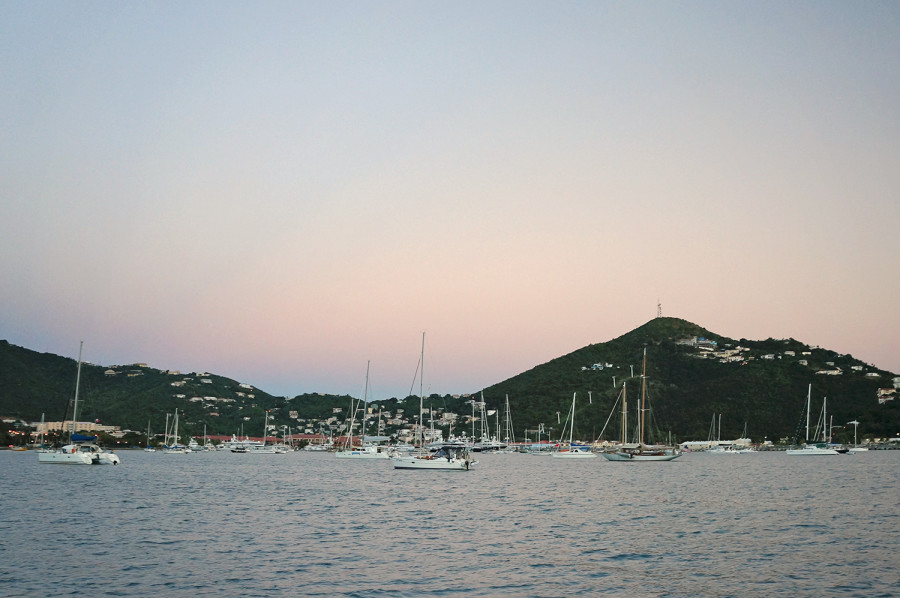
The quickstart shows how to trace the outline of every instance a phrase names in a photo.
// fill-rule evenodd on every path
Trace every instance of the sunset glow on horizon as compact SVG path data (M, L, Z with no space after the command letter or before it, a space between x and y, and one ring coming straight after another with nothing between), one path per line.
M425 330L425 392L471 393L587 345L615 339L654 318L658 310L734 339L789 338L851 355L881 369L900 373L900 16L897 2L699 3L530 2L380 3L300 2L198 3L0 3L3 142L0 146L1 338L30 349L75 357L81 339L86 360L102 365L142 362L159 369L212 372L285 397L308 392L360 394L371 361L370 397L380 399L419 391L415 376Z

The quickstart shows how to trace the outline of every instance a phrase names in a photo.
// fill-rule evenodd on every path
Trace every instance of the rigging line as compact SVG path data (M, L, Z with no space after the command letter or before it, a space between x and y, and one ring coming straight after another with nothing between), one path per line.
M622 392L621 390L616 400L604 425L598 438L602 438L607 427L611 419L622 396ZM624 382L623 384L623 390L624 388Z
M417 364L411 385L410 390L407 396L413 396L413 392L415 384L415 382L418 377L419 369L421 365L421 356L417 362Z

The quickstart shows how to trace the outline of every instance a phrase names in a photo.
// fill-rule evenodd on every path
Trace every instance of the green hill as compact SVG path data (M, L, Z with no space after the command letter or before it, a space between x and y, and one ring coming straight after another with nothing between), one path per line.
M167 414L179 408L182 431L189 435L201 435L205 425L209 434L230 434L240 431L246 421L246 434L260 436L265 410L272 410L276 417L275 424L296 426L298 422L289 420L289 411L300 409L307 418L329 411L332 404L349 405L349 397L314 395L303 395L288 408L286 400L226 377L202 372L185 373L159 370L140 364L120 366L100 366L82 363L78 421L95 421L132 430L145 431L149 420L153 433L162 433ZM71 416L77 365L74 359L36 352L0 341L0 415L17 417L29 421L38 421L43 413L47 421L59 421Z
M576 434L586 439L597 438L606 423L624 381L627 385L630 405L639 397L643 349L647 349L647 385L656 427L662 435L670 433L678 440L707 439L713 415L722 414L722 438L738 438L744 431L755 440L776 440L802 432L798 427L804 417L808 385L813 384L813 421L825 395L836 427L855 419L864 422L865 433L877 436L896 436L900 413L895 400L880 405L876 397L878 388L890 388L893 374L862 363L851 356L810 347L792 339L756 341L729 339L677 318L657 318L618 338L579 349L485 389L485 397L497 404L508 394L514 420L536 428L539 422L557 429L557 411L564 420L574 391L578 397ZM610 426L605 437L616 437L615 425ZM835 376L818 371L838 371L843 372ZM842 432L852 437L852 425Z
M721 414L721 438L736 438L745 432L756 441L780 439L802 433L808 384L813 386L813 421L826 395L837 439L852 440L853 426L842 427L854 419L861 421L860 436L891 437L900 433L900 401L877 401L878 390L891 388L894 374L826 349L812 348L794 339L754 341L730 339L678 318L657 318L618 338L579 349L482 390L488 409L499 409L508 395L517 438L540 426L557 438L575 392L577 396L576 436L587 441L600 436L624 382L628 387L629 405L635 405L640 395L643 354L646 347L646 385L654 416L648 428L678 440L707 439L712 418ZM95 420L142 432L150 421L154 432L160 432L167 414L179 408L182 429L188 434L230 434L246 423L246 433L259 436L264 410L272 410L275 426L312 427L318 432L322 421L349 405L350 397L309 393L286 399L217 374L162 371L141 365L107 366L83 364L78 420ZM48 420L62 420L71 408L76 368L74 359L33 351L0 341L0 414L36 422L43 412ZM429 396L426 405L458 413L462 417L453 430L471 430L464 417L472 412L467 396ZM385 411L418 414L418 398L379 400ZM616 424L610 424L604 437L616 437Z

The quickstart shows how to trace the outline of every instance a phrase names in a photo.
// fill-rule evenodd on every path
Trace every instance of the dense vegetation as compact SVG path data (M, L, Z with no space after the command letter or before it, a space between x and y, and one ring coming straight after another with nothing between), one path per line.
M643 355L646 348L646 394L653 409L650 428L679 440L708 438L712 418L721 413L721 438L736 438L745 432L756 441L802 436L808 384L813 384L813 421L826 395L838 439L852 441L853 427L845 424L858 419L860 436L887 437L900 434L900 405L895 401L878 404L876 390L890 387L893 374L825 349L809 347L793 339L756 341L729 339L677 318L657 318L617 339L582 348L482 390L488 409L501 410L508 395L517 439L540 426L553 437L558 437L575 393L577 397L575 436L587 440L596 439L604 428L625 382L630 407L640 401ZM108 367L83 364L79 421L97 420L143 433L150 421L154 432L160 432L167 414L179 408L184 434L224 434L239 432L246 421L245 433L259 436L264 411L271 410L276 427L298 428L298 421L288 417L291 411L316 431L336 408L347 409L351 399L347 396L306 393L292 398L276 397L223 376L198 373L170 373L136 365ZM0 414L37 422L41 416L58 421L70 416L76 366L73 359L38 353L0 341ZM718 350L743 348L736 361L724 363L695 347L677 342L694 337L715 341ZM468 415L472 408L468 396L427 396L426 407ZM407 416L418 415L418 397L377 401L382 410L393 413L402 408ZM617 438L617 424L611 420L603 437ZM842 375L818 375L817 370L839 368ZM196 397L215 397L215 402L191 400ZM456 427L470 429L461 420Z

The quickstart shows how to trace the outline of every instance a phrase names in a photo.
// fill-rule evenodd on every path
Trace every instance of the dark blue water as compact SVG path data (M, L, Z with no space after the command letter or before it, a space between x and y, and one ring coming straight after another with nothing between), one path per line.
M900 450L831 457L790 457L779 452L738 455L689 454L671 463L609 463L601 458L574 462L527 455L482 455L479 467L469 472L395 471L389 462L339 460L330 454L249 455L226 453L170 455L123 451L121 466L39 466L36 454L0 451L1 595L6 596L411 596L518 596L551 597L581 594L623 596L887 596L900 594L900 507Z

